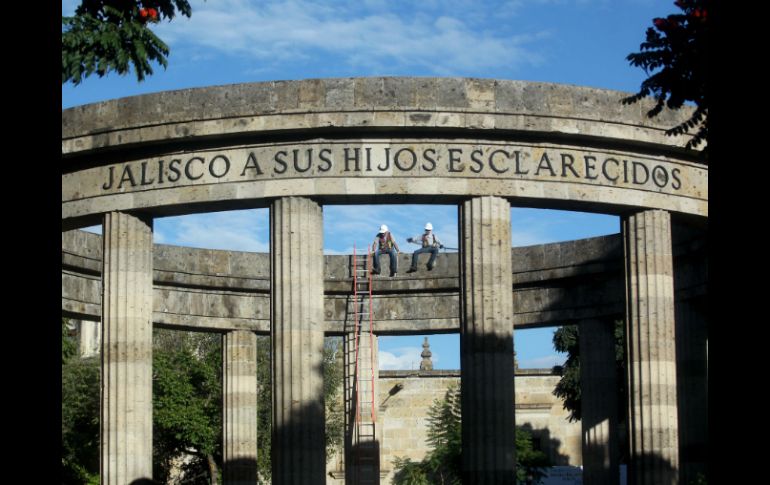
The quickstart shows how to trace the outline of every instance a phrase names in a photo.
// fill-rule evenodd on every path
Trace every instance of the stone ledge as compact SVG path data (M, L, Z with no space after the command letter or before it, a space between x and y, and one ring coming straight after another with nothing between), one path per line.
M422 378L460 378L461 374L461 370L379 370L379 378L384 379L411 378L417 377ZM514 376L550 376L559 375L549 368L535 369L522 369L518 368L514 370Z
M214 122L221 131L232 131L251 125L263 129L263 118L280 115L303 115L318 118L322 113L354 113L391 112L404 114L397 123L389 119L388 125L407 123L420 125L440 123L431 114L445 112L541 116L552 118L568 118L664 130L674 123L686 120L692 110L686 107L677 112L665 111L651 120L643 115L654 102L651 98L632 105L622 105L619 100L633 93L559 84L490 79L456 78L371 77L366 78L315 79L298 81L277 81L237 84L161 92L106 101L62 110L62 138L90 137L107 132L149 127L157 132L166 123ZM172 134L176 137L192 136L188 127ZM471 118L462 123L481 128L485 125Z

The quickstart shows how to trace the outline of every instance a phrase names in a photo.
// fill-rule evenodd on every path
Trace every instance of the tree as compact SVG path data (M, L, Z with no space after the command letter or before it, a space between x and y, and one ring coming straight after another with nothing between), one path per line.
M340 452L344 446L344 413L343 402L340 398L343 388L343 359L338 359L343 351L342 341L341 337L329 337L324 339L324 359L323 363L324 381L325 416L325 432L326 458L327 462L335 452Z
M572 422L581 420L581 397L580 374L578 327L574 325L560 327L554 332L553 341L554 349L559 352L568 353L564 365L555 367L554 371L562 375L552 394L564 400L563 408L570 413L568 419Z
M77 345L74 340L70 337L69 332L70 332L68 327L69 321L65 318L61 318L62 330L61 338L62 352L62 365L69 360L72 356L76 354L77 350Z
M622 104L632 104L649 95L655 96L656 104L647 113L648 117L653 117L660 113L664 106L670 109L680 109L687 100L696 104L696 109L688 120L666 131L669 136L685 134L694 128L699 127L693 138L687 142L686 148L696 147L708 137L708 101L706 81L707 76L708 30L709 26L707 0L677 0L674 4L681 9L683 13L653 19L653 27L649 27L646 32L646 41L640 45L641 52L633 53L627 56L627 60L635 67L642 67L649 76L642 82L639 92L622 100Z
M432 484L453 485L462 483L461 478L461 406L459 385L448 388L443 399L434 401L428 412L428 423L427 440L431 449L425 458L420 462L414 462L407 458L396 458L393 463L396 470L393 481L395 485L423 485ZM550 465L548 458L543 452L534 449L531 434L520 427L515 427L516 456L516 483L538 483L544 475L544 468Z
M83 0L72 17L62 17L62 84L70 81L76 85L94 72L101 77L112 70L123 76L133 67L139 82L144 80L145 76L153 73L151 62L157 62L165 68L170 50L167 45L151 31L150 25L164 19L172 20L177 12L190 18L192 10L188 0Z
M338 353L342 351L342 340L338 337L329 337L324 339L323 360L325 415L325 436L326 456L327 462L335 451L341 450L343 446L344 418L344 410L339 395L342 391L343 375L342 362L337 359ZM270 336L260 336L257 341L258 417L258 448L257 465L260 478L268 482L271 478L272 381L271 362L271 347Z
M98 358L81 359L77 356L76 345L67 328L67 320L62 317L62 411L61 419L62 484L99 484L99 449L100 363Z
M562 326L554 332L553 341L554 348L559 352L568 353L567 358L563 366L555 366L554 371L561 374L561 378L552 393L564 401L563 407L570 412L569 420L573 422L581 419L580 351L579 344L579 329L577 325ZM624 323L621 319L614 322L615 356L618 387L619 420L623 420L626 414L625 377L625 358Z
M153 366L153 474L156 480L167 483L174 460L183 455L190 455L195 458L184 467L186 483L217 484L218 470L217 464L222 462L221 440L222 428L222 374L221 336L217 334L156 330L154 334Z
M155 330L153 334L153 474L155 479L165 483L173 467L173 461L183 455L191 455L194 459L183 467L186 483L216 483L222 461L221 439L222 433L222 356L220 335L162 330ZM83 359L77 358L75 344L66 327L67 320L62 318L62 475L66 484L99 483L99 420L100 398L100 358ZM270 349L270 337L257 338L258 420L258 449L257 466L261 478L269 481L271 474L271 411L272 403ZM326 439L327 457L342 446L344 423L343 411L338 398L342 384L342 368L336 357L341 348L340 338L326 338L324 348L324 388L326 396Z

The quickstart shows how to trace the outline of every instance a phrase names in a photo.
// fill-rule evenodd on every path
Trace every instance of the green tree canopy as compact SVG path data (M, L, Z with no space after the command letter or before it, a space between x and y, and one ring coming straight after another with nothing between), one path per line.
M562 375L554 390L553 394L563 400L563 407L570 412L568 419L572 422L580 420L582 416L581 411L580 349L579 344L579 327L575 325L562 326L554 332L553 341L554 349L563 353L567 353L567 358L563 366L555 366L554 370ZM615 320L613 329L615 342L615 358L618 388L619 418L622 420L626 414L625 359L624 320Z
M128 73L132 65L139 81L153 73L151 63L156 62L166 68L169 47L151 31L150 25L164 19L171 20L179 13L190 18L192 11L188 0L83 0L72 17L62 17L62 84L70 81L76 85L94 72L101 77L111 71L122 75Z
M186 466L186 483L216 483L217 473L216 463L222 461L221 443L222 369L221 336L217 334L209 334L163 330L155 330L154 335L153 364L153 430L154 478L165 483L168 479L174 459L183 454L191 454L196 458Z
M193 460L184 467L186 484L215 483L222 460L221 440L222 432L222 335L156 329L153 333L153 474L155 479L166 483L175 459L185 454L193 456ZM78 357L76 344L67 327L67 320L62 318L62 475L66 484L99 483L99 446L100 358L82 359ZM341 398L343 378L341 338L337 337L325 338L323 367L326 410L326 459L343 446L344 412ZM271 419L272 397L270 351L270 337L260 335L257 339L258 419L258 450L257 465L260 478L269 481L271 474Z
M652 96L657 100L655 105L647 114L652 118L662 111L664 106L671 109L680 109L685 102L694 102L696 109L688 120L666 131L671 136L689 133L690 129L698 128L692 139L688 141L686 148L696 147L708 137L708 111L707 70L708 38L709 19L708 15L707 0L677 0L674 4L683 12L653 19L653 27L649 27L646 32L646 40L640 46L641 51L627 56L627 60L635 67L642 67L649 76L642 83L638 93L622 100L624 104L634 103L647 96Z
M581 420L581 398L579 348L578 328L575 324L561 327L554 332L553 341L554 349L559 352L567 354L567 358L562 366L556 366L554 370L562 375L553 392L553 394L564 401L563 407L570 412L568 419L572 422Z
M62 412L61 410L62 484L99 484L99 453L100 363L98 358L81 359L77 354L77 345L67 329L67 320L62 317Z
M335 452L339 452L343 448L344 418L344 412L341 396L343 385L343 368L340 354L343 350L341 337L328 337L324 339L323 360L325 415L325 440L326 456L327 462ZM271 478L272 408L272 389L271 344L269 336L257 336L257 343L258 417L258 445L257 466L260 479L269 482Z

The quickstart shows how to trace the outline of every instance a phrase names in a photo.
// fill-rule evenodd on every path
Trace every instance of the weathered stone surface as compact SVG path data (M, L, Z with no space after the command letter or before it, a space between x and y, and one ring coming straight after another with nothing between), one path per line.
M101 443L100 477L103 484L120 485L152 477L152 252L152 222L132 215L110 212L104 218L103 280L104 296L102 303L103 336L102 341L102 368Z
M708 420L708 300L705 291L708 280L708 251L706 231L672 223L674 278L676 329L677 389L681 482L686 484L696 480L698 473L703 474L708 478L709 425Z
M624 213L631 209L655 208L701 216L708 216L708 169L690 162L692 156L680 150L689 137L666 138L662 131L689 115L688 109L651 119L644 116L648 102L627 106L618 103L627 93L543 83L463 78L353 78L244 84L150 94L76 107L62 111L62 219L65 228L84 227L106 211L142 209L153 215L191 212L185 204L196 204L194 211L207 211L225 203L231 208L266 207L271 196L308 196L323 204L334 201L361 202L349 196L377 196L379 202L398 202L404 194L432 198L432 203L455 203L459 197L488 195L526 199L531 206ZM344 156L334 150L354 147L396 151L404 147L419 148L416 162L389 168L380 161L370 171L343 170ZM521 153L516 163L498 157L496 168L486 157L496 149ZM217 149L189 145L203 138L224 140ZM273 136L295 133L304 141L289 142ZM262 144L243 146L245 136L265 140ZM384 183L378 178L405 175L397 184ZM463 134L449 138L439 130L448 128ZM334 144L325 135L330 126L336 131ZM451 150L465 150L458 159ZM330 177L338 183L317 183Z
M395 457L407 457L415 461L422 460L430 449L427 439L428 410L436 399L443 399L449 387L460 385L460 372L447 370L422 371L416 370L380 371L378 399L379 422L383 433L382 443L382 467L390 473L380 483L390 483L393 475L393 461ZM548 369L525 369L517 371L515 378L515 412L517 425L526 427L540 442L543 450L554 464L581 466L580 424L568 422L561 401L551 393L559 378ZM513 366L509 375L513 378Z
M630 462L629 472L633 477L633 483L640 485L667 484L676 485L679 481L679 446L678 437L675 321L671 221L670 215L663 211L646 211L624 217L622 227L625 246L627 306L626 321L629 404Z
M681 477L682 483L689 483L696 480L698 473L708 477L709 453L708 390L708 317L706 298L693 298L676 303L676 332L678 420L679 428Z
M319 79L241 84L194 89L186 89L138 96L74 107L62 112L62 135L65 140L111 131L137 130L144 126L179 123L189 119L197 120L254 117L300 109L321 112L359 107L381 110L396 106L419 108L466 108L469 102L474 109L485 108L492 112L549 116L553 112L588 120L666 128L678 120L686 120L690 110L669 113L650 119L640 115L651 107L648 100L641 105L622 106L618 100L630 94L586 87L504 80L448 78L348 78L344 79ZM123 138L120 143L129 143L131 138ZM485 101L493 101L494 105L488 106ZM155 138L163 133L154 133Z
M257 335L249 331L233 331L225 334L223 340L223 467L224 483L236 485L253 485L257 483L257 368Z
M154 323L166 327L181 327L218 331L241 329L265 333L269 332L269 255L154 245ZM622 247L619 234L602 237L543 245L512 248L512 295L517 328L554 325L586 319L620 316L624 311ZM380 277L373 280L376 333L383 334L459 331L459 297L458 262L456 252L438 255L436 268L430 272L402 273L396 278ZM100 318L101 236L80 231L69 231L62 234L62 311L68 316L96 321ZM344 334L347 298L352 286L349 256L324 256L324 314L327 333ZM708 272L699 248L703 246L703 234L673 247L678 259L676 293L678 299L705 296ZM188 306L190 299L207 299L201 314L190 314ZM408 267L411 254L399 254L399 267ZM217 262L218 270L207 265L207 261Z
M614 322L610 320L583 320L579 326L580 367L583 480L586 484L599 485L618 485L620 476L618 451L617 384L615 356Z
M433 198L432 203L450 203L458 197L469 195L495 195L510 198L529 198L533 206L554 205L561 208L621 212L620 208L663 208L677 212L707 216L707 169L672 157L576 146L559 146L549 143L491 141L477 138L431 139L390 138L386 139L350 139L331 142L325 139L232 146L206 150L148 153L116 159L105 156L104 163L62 175L62 217L68 225L111 209L124 210L143 208L159 215L169 210L183 211L182 204L196 204L196 211L213 210L216 204L229 204L232 208L265 206L269 196L312 196L324 204L345 196L377 195L383 201L393 201L405 195ZM461 121L425 113L400 113L401 122L416 126L454 126ZM333 126L368 127L376 122L378 116L370 112L351 112L327 119ZM492 128L497 122L493 115L469 113L462 116L469 129Z
M101 323L92 321L82 320L76 322L79 339L78 344L78 352L81 358L93 357L98 355L101 347Z
M514 384L510 376L513 360L513 301L508 295L512 286L511 271L511 236L510 205L506 200L494 197L479 197L463 203L460 212L461 296L462 438L463 443L462 464L463 481L469 483L515 483L515 440L510 430L514 428L514 413L509 404L514 400Z
M322 370L324 326L323 311L323 249L322 208L312 200L288 197L275 200L271 207L270 219L271 269L271 328L273 379L272 480L277 483L290 484L324 483L324 427L323 374Z

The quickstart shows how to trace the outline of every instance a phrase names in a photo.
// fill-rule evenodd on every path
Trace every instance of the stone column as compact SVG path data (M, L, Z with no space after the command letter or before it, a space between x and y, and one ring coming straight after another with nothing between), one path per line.
M579 332L581 399L581 407L583 482L592 485L619 485L619 474L617 428L618 417L617 382L615 359L615 343L613 321L591 320L580 321Z
M275 200L270 207L271 243L271 328L273 395L272 461L272 483L290 484L325 483L325 470L323 371L323 348L324 326L323 299L323 261L322 210L318 204L306 198L287 197Z
M513 351L513 325L510 208L507 200L495 197L478 197L462 203L459 214L461 317L461 348L462 464L463 484L505 483L513 484L515 480L515 463Z
M677 301L676 313L677 347L677 380L678 388L680 447L681 456L682 480L685 484L695 480L699 473L706 476L708 469L708 398L707 347L708 335L706 301L705 297Z
M79 333L79 344L78 346L80 358L85 358L98 355L101 343L101 326L100 322L89 321L85 320L81 320L77 322Z
M112 211L105 215L103 222L102 320L102 343L101 446L101 484L124 485L138 479L150 479L152 475L152 291L152 219Z
M224 335L223 350L223 437L224 483L228 485L255 485L257 481L257 379L256 375L257 349L257 335L250 331L231 331Z
M670 213L660 210L648 210L624 217L622 227L624 241L626 280L626 324L629 403L629 425L628 429L630 444L629 485L674 485L678 483L679 456L678 449L677 395L676 372L673 272Z

